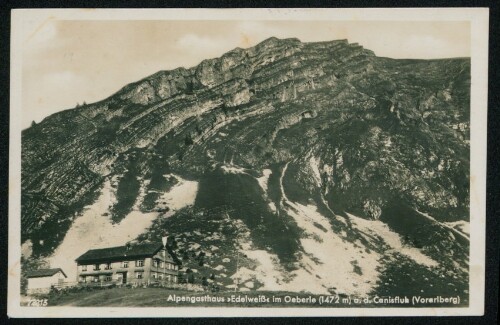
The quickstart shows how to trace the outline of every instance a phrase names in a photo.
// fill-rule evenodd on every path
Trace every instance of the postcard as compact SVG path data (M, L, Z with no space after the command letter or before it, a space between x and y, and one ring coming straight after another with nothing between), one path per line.
M21 9L12 11L9 210L8 313L10 317L189 317L482 315L484 310L486 161L488 46L488 8L374 9Z

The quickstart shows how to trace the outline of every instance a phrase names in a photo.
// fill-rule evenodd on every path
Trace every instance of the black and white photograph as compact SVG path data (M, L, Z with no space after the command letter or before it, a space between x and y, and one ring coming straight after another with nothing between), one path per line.
M9 204L9 315L13 317L86 317L103 315L177 317L339 315L482 315L484 287L488 9L408 9L173 9L151 10L76 9L14 10L12 16L11 108Z

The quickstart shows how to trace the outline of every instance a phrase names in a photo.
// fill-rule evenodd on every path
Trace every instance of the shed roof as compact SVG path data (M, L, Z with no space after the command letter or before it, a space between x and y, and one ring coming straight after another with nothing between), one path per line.
M28 279L29 278L46 277L50 277L60 272L67 278L67 276L61 268L53 268L49 269L41 269L29 271L27 274Z
M77 258L76 261L80 263L83 262L106 261L113 260L119 260L125 258L135 258L152 256L161 250L164 246L160 243L148 243L142 244L132 245L128 247L126 246L122 246L98 249L89 250Z

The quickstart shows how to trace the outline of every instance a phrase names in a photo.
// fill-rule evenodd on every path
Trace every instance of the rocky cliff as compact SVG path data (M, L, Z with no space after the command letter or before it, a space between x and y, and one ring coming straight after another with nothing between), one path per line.
M190 250L185 234L197 229L199 242L226 247L228 255L245 249L249 261L272 257L272 270L290 277L276 278L290 290L315 278L320 290L349 291L328 277L332 274L353 279L353 292L394 292L411 287L411 281L430 282L434 290L468 291L468 235L461 226L469 219L469 151L470 59L402 60L378 57L371 51L345 40L305 44L299 40L271 38L247 50L237 48L218 58L203 61L196 67L162 71L127 86L105 100L56 113L22 133L22 239L32 241L34 256L50 255L56 249L74 220L85 206L95 201L106 179L116 182L116 200L109 209L113 222L119 222L133 209L168 213L168 218L158 218L151 230L139 237L140 241L158 239L162 228L176 234L184 254ZM200 183L194 204L173 213L161 197L177 184L177 176ZM256 275L273 273L248 264L247 268L258 286L271 287ZM421 277L403 276L404 268L419 268ZM230 267L227 275L242 272Z

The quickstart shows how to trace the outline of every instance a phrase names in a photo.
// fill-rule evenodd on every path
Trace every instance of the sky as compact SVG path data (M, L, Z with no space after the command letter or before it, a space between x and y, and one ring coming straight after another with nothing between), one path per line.
M39 122L45 117L58 111L74 107L80 102L92 103L108 97L129 83L139 80L160 70L168 70L182 66L188 68L196 65L205 59L217 57L236 47L248 48L272 36L283 38L295 37L304 42L324 41L347 38L349 42L356 42L380 56L396 58L419 58L423 59L457 57L471 57L470 23L453 21L430 22L426 21L345 21L227 20L222 21L210 20L66 20L46 19L42 21L27 21L23 23L22 58L22 129L26 128L34 121Z

